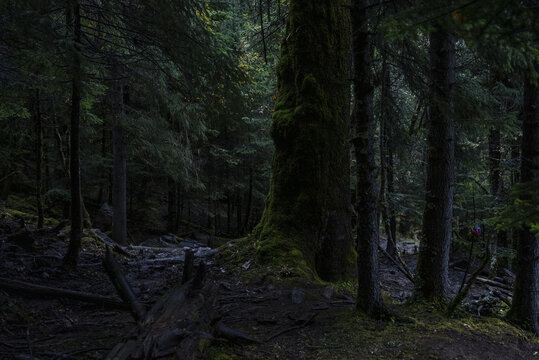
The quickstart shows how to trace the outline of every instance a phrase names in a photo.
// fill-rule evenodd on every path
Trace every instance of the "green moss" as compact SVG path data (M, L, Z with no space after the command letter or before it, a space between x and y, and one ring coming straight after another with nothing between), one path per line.
M229 353L232 349L228 346L219 345L213 344L210 342L207 347L200 353L203 354L204 359L213 360L230 360L237 359L237 356Z
M522 340L539 345L538 339L498 318L473 316L469 314L461 318L447 318L437 304L407 304L394 307L398 313L414 316L411 322L405 323L393 320L381 322L370 319L365 315L352 310L343 313L336 319L333 325L335 330L322 340L320 345L331 345L339 347L339 359L414 359L439 358L438 350L441 345L445 346L458 345L458 341L467 340L474 344L479 339L485 343L495 343L506 344L511 341L517 343Z
M202 354L203 354L207 351L211 344L211 340L209 339L202 339L199 341L198 348L199 352Z
M37 224L37 215L32 214L17 210L10 209L6 209L6 215L12 218L19 219L21 219L25 221L25 223L30 223ZM44 225L47 226L56 226L59 222L59 221L53 218L44 218Z
M349 17L344 1L317 1L295 0L290 3L286 37L282 44L278 72L279 88L270 132L275 144L270 190L262 219L255 232L257 259L260 263L277 268L283 266L296 267L301 275L313 278L320 276L328 280L344 278L356 264L349 227L344 219L349 219L349 200L348 135L349 89L348 85Z
M105 244L101 240L97 239L97 235L91 233L91 236L86 236L81 238L81 246L86 247L90 246L99 248L103 249L105 248Z
M17 209L24 212L29 213L36 213L36 202L35 197L24 196L19 196L14 194L10 194L7 198L5 203L5 207L12 209Z

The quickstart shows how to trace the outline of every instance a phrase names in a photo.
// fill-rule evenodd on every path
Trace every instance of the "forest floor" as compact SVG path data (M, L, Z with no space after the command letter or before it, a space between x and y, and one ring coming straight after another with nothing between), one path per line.
M354 311L353 283L323 284L294 279L293 269L284 268L276 273L268 273L247 261L238 264L230 255L244 251L242 240L229 242L220 249L229 256L218 256L201 241L186 239L173 246L158 237L145 242L145 247L125 247L129 256L117 257L138 298L149 306L181 279L184 250L188 246L196 250L197 261L205 261L208 269L207 279L220 285L215 305L223 324L256 338L257 343L240 344L217 338L205 352L205 358L222 360L231 359L539 359L539 339L502 320L500 316L508 307L489 296L497 289L484 284L474 285L467 301L471 306L459 310L453 318L446 317L441 304L406 304L414 285L385 260L381 259L381 279L385 299L394 312L409 317L409 322L393 318L374 321ZM128 311L59 297L27 296L0 287L0 359L101 359L137 325ZM4 216L0 222L0 278L115 297L116 293L103 268L104 244L89 236L84 238L79 268L69 271L61 267L61 255L65 253L66 243L63 233L50 229L38 232L30 231L30 237L15 239L9 236L17 227L17 222ZM404 243L399 250L407 254L402 257L413 271L415 264L414 243ZM463 271L454 265L451 269L451 279L456 291Z

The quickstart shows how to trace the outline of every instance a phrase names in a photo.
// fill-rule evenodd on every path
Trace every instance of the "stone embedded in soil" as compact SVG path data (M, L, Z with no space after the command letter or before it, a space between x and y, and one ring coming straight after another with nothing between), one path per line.
M322 294L321 294L325 299L330 300L333 296L335 291L333 287L329 286L327 286L322 290Z
M299 288L293 288L291 292L291 298L293 303L296 304L300 304L304 301L305 295L304 290Z

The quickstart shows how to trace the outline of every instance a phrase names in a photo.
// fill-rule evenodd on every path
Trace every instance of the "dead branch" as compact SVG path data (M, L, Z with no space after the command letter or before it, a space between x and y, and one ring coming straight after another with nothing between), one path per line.
M513 289L509 286L500 282L499 282L482 277L480 277L478 276L476 280L479 282L495 287L512 292Z
M221 320L215 326L214 331L216 336L219 337L224 338L233 342L246 343L260 343L256 339L244 333L226 326Z
M88 302L111 307L115 308L126 309L127 307L125 303L110 297L88 293L40 285L14 280L0 278L0 289L10 290L30 295L37 295L54 297L59 298L66 298Z
M138 300L132 290L130 285L125 277L119 264L115 260L108 246L107 245L105 257L103 261L103 264L108 275L116 289L120 297L128 304L132 314L136 321L142 321L145 317L145 310L143 305Z
M313 320L316 317L317 313L313 313L307 318L303 320L299 321L299 324L282 330L270 336L267 340L268 341L273 339L281 335L294 330L300 329L309 325Z
M392 262L396 265L397 269L402 273L413 283L415 283L413 275L401 264L390 255L387 252L381 245L378 245L378 249Z

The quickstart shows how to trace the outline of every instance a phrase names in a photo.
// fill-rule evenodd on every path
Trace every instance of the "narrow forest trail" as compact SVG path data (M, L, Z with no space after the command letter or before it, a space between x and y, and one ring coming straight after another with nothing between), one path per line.
M299 281L292 282L286 269L278 274L263 273L247 262L240 265L226 262L211 249L196 240L184 241L173 246L156 238L146 242L146 246L126 247L128 256L116 256L135 292L144 305L150 306L181 279L184 251L188 247L194 249L197 261L205 261L208 270L207 280L219 285L214 304L221 322L232 328L252 337L259 342L250 344L218 338L203 352L208 359L529 359L538 358L539 341L496 318L461 312L458 319L446 319L441 309L433 306L404 304L412 289L412 284L389 263L381 261L382 286L395 311L413 319L409 324L393 320L374 321L356 313L350 283L331 286ZM58 297L24 296L3 288L0 292L0 359L102 359L137 326L128 311ZM69 272L61 268L61 256L65 251L66 245L57 232L29 232L31 241L26 242L2 236L0 244L0 277L53 287L73 290L117 298L116 293L102 266L104 246L93 238L85 237L79 269ZM490 289L483 285L473 289L472 297L477 297ZM414 267L415 255L409 254L404 257L410 268ZM460 278L461 273L452 269L453 283ZM234 241L223 246L233 249L242 242Z

